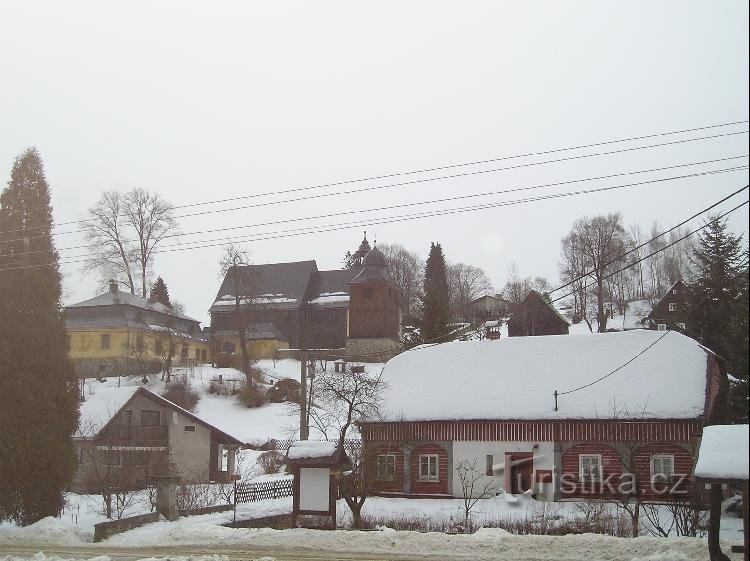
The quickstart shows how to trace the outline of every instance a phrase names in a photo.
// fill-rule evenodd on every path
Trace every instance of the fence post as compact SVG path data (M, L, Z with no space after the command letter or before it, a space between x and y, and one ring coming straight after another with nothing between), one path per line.
M235 479L233 483L234 483L233 488L233 493L232 497L233 501L233 526L236 522L236 518L237 498L237 480Z

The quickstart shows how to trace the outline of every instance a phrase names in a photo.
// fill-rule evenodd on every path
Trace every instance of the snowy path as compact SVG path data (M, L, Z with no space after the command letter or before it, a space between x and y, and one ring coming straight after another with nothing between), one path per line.
M63 559L87 559L127 561L158 557L182 557L211 556L211 561L232 561L236 559L317 560L436 560L440 559L518 561L695 561L708 559L705 540L684 538L668 539L644 537L635 539L615 538L593 534L561 537L541 536L514 536L498 530L482 530L472 535L451 535L432 533L381 531L377 532L254 529L232 530L227 528L203 529L194 528L194 532L182 532L179 536L161 534L157 541L144 535L128 540L129 546L112 539L102 543L73 546L0 544L0 559L9 555L8 561L31 558L37 551L45 551L47 561L59 561ZM35 561L45 561L44 557L38 556ZM731 559L741 559L738 554Z

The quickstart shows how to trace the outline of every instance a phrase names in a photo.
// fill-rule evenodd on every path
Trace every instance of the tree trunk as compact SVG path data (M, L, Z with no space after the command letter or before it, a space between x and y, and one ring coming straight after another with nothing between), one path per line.
M111 492L105 492L103 497L105 505L105 515L108 519L112 519L112 496Z
M721 485L713 483L710 488L710 506L708 528L708 551L710 561L730 561L728 557L722 552L720 545L720 525L723 495Z

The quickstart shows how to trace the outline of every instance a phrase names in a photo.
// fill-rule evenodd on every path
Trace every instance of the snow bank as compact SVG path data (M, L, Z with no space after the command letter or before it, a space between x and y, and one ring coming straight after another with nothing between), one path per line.
M292 443L287 454L288 459L293 460L323 458L332 456L336 450L336 442L322 441L311 441L297 441Z
M27 544L32 543L36 545L78 545L87 541L79 528L71 523L61 519L52 517L47 517L26 527L20 527L7 523L0 525L0 544Z
M400 354L386 364L384 378L388 385L384 397L386 420L517 419L590 418L611 417L615 408L621 416L626 411L650 418L695 418L703 414L707 360L707 351L693 340L678 333L638 330L627 332L573 336L567 335L507 338L496 341L468 341L426 346ZM559 410L555 411L554 391L563 392L588 384L620 367L653 344L650 349L608 378L587 388L559 397Z
M749 434L748 425L717 425L704 428L694 475L698 477L709 479L749 479L749 460L750 448L748 442Z

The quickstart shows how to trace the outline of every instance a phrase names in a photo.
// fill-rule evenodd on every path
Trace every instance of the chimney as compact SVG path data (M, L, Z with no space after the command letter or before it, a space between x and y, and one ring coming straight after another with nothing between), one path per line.
M110 293L117 294L119 291L117 281L113 280L115 279L110 279L109 282L109 289Z

